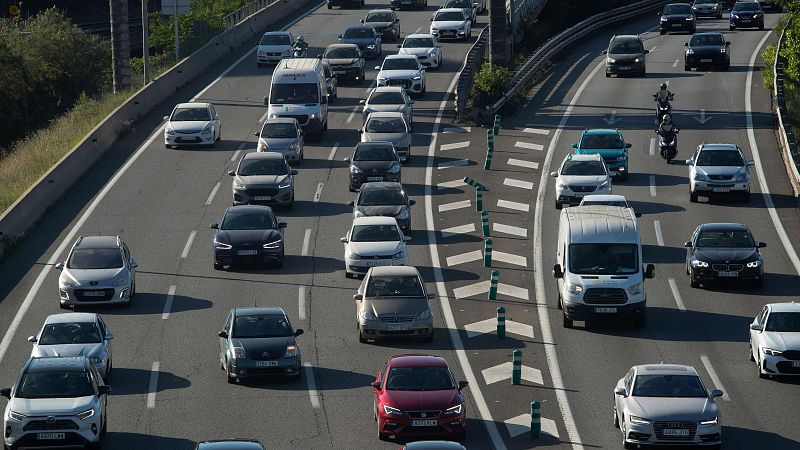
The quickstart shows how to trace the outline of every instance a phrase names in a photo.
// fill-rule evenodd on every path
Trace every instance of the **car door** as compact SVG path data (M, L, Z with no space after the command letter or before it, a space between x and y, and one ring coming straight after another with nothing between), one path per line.
M367 282L370 275L369 274L365 275L356 293L361 295L361 299L356 299L356 323L359 324L359 317L361 309L364 303L363 299L365 295Z
M762 327L762 331L749 329L751 349L754 358L758 363L760 356L760 349L763 345L763 327L765 326L769 311L769 307L765 305L754 321L754 322Z
M294 125L296 129L298 143L298 147L302 153L304 147L304 133L301 128L297 122L296 121Z
M106 350L109 365L112 359L112 347L111 338L112 336L107 327L102 317L98 315L97 318L97 324L100 330L100 335Z
M209 107L208 107L210 115L212 119L213 124L213 128L216 134L215 134L214 138L218 137L220 133L220 121L216 111L213 105L209 104Z
M131 288L132 290L135 283L135 273L137 265L135 261L132 257L129 249L126 244L123 243L123 250L124 260L127 266L130 273L132 282L131 283Z
M405 103L404 111L403 112L406 119L409 123L412 123L413 106L414 102L407 93L404 88L401 92Z
M89 374L92 383L94 387L95 395L95 400L100 410L100 415L103 424L106 420L107 416L107 409L108 395L100 395L98 391L99 386L102 386L106 384L103 379L97 371L94 366L90 364L89 367Z
M230 312L223 327L223 331L227 333L228 337L227 338L219 337L220 357L220 363L225 367L227 363L226 360L227 354L228 340L232 332L231 327L233 319L233 312Z

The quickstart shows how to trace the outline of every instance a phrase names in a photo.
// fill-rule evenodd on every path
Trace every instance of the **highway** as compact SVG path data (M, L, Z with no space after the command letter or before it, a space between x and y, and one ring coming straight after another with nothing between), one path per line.
M769 92L761 86L759 51L776 38L768 31L725 32L734 49L729 72L684 72L681 66L686 35L657 35L655 15L598 34L566 54L535 88L518 113L504 119L491 171L484 171L485 129L454 125L446 102L470 43L449 41L443 45L444 67L427 73L427 93L414 104L414 160L403 168L403 186L417 204L412 208L413 240L409 242L410 264L417 266L437 299L431 303L437 331L433 343L396 342L358 344L353 295L360 281L345 279L341 241L352 219L345 158L358 140L359 104L371 85L341 86L322 142L308 142L296 184L296 208L277 213L286 223L286 264L280 269L213 270L210 223L217 222L231 202L229 175L242 152L254 149L272 69L256 68L252 46L232 55L168 100L120 141L117 148L55 208L0 267L0 330L8 330L0 343L0 386L11 386L31 349L26 337L36 333L47 315L58 313L57 272L49 266L62 260L77 235L122 235L138 263L137 298L130 308L98 308L115 336L109 430L104 449L190 449L200 440L237 436L259 439L269 448L397 448L396 444L379 441L372 417L371 381L391 354L428 353L444 356L460 379L467 380L468 448L621 448L619 431L612 426L612 388L632 365L660 361L695 365L706 383L726 391L721 404L725 448L798 448L800 437L792 402L800 393L796 380L760 380L747 356L747 325L765 302L793 300L800 291L800 265L792 245L798 241L800 218L775 142ZM656 264L656 278L647 282L649 321L642 331L614 324L562 329L552 276L558 215L553 206L553 181L547 174L558 166L583 128L619 127L631 147L631 180L614 185L614 193L626 195L640 213L645 263ZM302 381L228 384L219 366L217 333L232 306L281 306L304 335L298 338L306 367ZM689 203L687 167L677 162L669 167L652 148L654 107L651 96L665 79L675 94L675 121L681 129L678 160L685 159L700 142L737 142L758 164L751 203ZM763 251L767 276L764 289L691 289L684 271L684 243L700 222L745 222L768 247ZM161 118L179 101L212 101L222 118L222 142L212 149L164 149ZM314 56L378 3L372 1L360 10L318 8L283 25L307 38ZM601 53L613 32L641 33L648 49L648 76L640 79L604 78ZM466 174L490 187L483 200L490 215L495 261L501 284L498 300L486 300L490 269L483 267L481 227L473 190L459 181ZM427 29L436 0L424 11L399 11L402 34ZM543 439L535 442L527 437L529 402L542 401ZM523 349L523 384L511 387L509 368L512 349ZM496 307L506 307L509 335L501 341L493 334ZM702 20L697 29L728 29L725 20ZM481 14L472 36L488 21ZM384 57L396 47L384 43ZM367 81L375 80L376 70L368 70ZM767 15L768 30L778 17Z

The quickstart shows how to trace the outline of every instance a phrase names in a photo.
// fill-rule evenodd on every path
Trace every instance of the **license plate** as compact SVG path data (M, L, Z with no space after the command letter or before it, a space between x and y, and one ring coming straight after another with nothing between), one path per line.
M267 201L271 200L271 196L254 196L253 199L257 201Z
M257 250L240 250L236 252L238 253L237 254L241 256L255 255L259 254Z
M792 367L796 368L800 368L800 361L792 361Z
M37 433L37 439L40 440L61 440L65 439L65 433Z
M726 187L715 187L717 188L713 188L712 191L715 192L721 193L730 192L730 188Z
M390 262L387 260L367 260L366 263L367 267L384 266L390 265Z
M673 24L670 26L677 28L683 26L680 24Z
M615 313L617 312L617 308L615 307L595 307L594 310L595 313Z
M417 427L424 427L437 426L437 421L435 420L412 420L412 426Z
M176 142L196 142L200 141L200 138L176 138Z
M710 63L714 60L710 59L701 59L700 62L703 63Z
M258 367L273 367L278 365L278 361L274 361L271 360L267 361L255 361L255 366Z
M342 70L334 70L333 73L339 75L348 73L346 71Z
M366 180L371 182L374 181L383 181L383 177L367 177Z
M616 69L620 70L631 70L631 67L629 66L621 66Z
M664 429L662 433L665 436L689 436L690 429Z
M737 277L739 276L739 272L735 271L720 271L717 273L719 277Z
M105 292L101 291L85 291L84 294L84 296L89 297L101 297L105 295Z
M394 324L396 325L386 325L386 329L389 331L403 331L408 330L408 325L400 325Z

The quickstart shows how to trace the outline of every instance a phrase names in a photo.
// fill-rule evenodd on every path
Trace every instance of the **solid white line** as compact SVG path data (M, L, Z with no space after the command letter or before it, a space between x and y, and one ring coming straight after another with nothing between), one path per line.
M156 395L157 389L158 376L160 368L160 363L156 360L152 365L148 392L147 399L147 408L152 410L155 406Z
M441 230L442 237L445 238L461 234L465 234L476 231L475 224L471 223L469 224L452 227Z
M669 285L675 301L678 307L681 312L686 312L686 308L676 282L674 278L669 278L668 281Z
M443 212L470 207L472 202L469 200L460 201L439 205L438 210L439 212Z
M766 179L761 162L759 149L755 138L753 124L751 99L752 81L756 58L760 54L760 50L769 36L771 32L767 31L752 54L749 63L749 68L745 85L745 103L747 134L754 160L760 188L763 195L766 206L775 229L789 257L796 272L800 275L800 261L791 240L789 238L777 213Z
M436 287L439 297L439 302L451 342L459 363L468 382L472 400L475 404L492 446L496 450L506 450L506 446L480 388L480 383L473 370L465 350L452 310L441 267L437 244L433 211L432 187L433 169L438 133L448 99L456 84L458 78L454 77L448 88L442 96L433 128L431 141L429 145L425 176L425 210L428 244Z
M512 158L508 158L507 165L523 167L533 169L538 169L540 163L531 161L521 160Z
M676 59L672 66L673 68L677 67L678 63L679 63L679 59Z
M325 183L318 183L315 194L313 200L314 203L318 203L320 200L321 195L324 184Z
M650 193L651 197L656 197L656 187L655 178L654 174L649 176L650 184Z
M193 242L196 236L197 232L196 230L192 230L190 234L185 245L183 250L181 254L181 258L184 259L187 257Z
M533 143L529 143L520 141L515 142L515 147L516 147L535 150L540 151L544 149L543 145Z
M445 162L438 164L438 169L444 169L461 166L465 166L469 164L469 160L461 159L459 160L454 160Z
M174 300L174 296L176 289L176 285L171 285L168 291L165 302L164 308L162 314L162 320L167 320L169 317L171 312L173 300Z
M339 144L337 141L332 148L328 156L328 160L332 160L335 158L339 145Z
M650 156L654 156L655 154L656 142L656 138L652 138L650 139L650 143L649 152Z
M528 190L532 190L534 183L510 178L505 178L503 184L508 186L520 188Z
M515 210L527 212L529 211L529 205L527 204L510 201L500 199L496 202L498 207L506 208Z
M301 256L306 256L308 255L310 240L312 230L310 229L306 229L304 235L301 253Z
M722 390L723 394L722 399L726 401L732 401L727 391L722 384L721 381L712 365L708 356L703 354L701 355L701 359L712 380L715 385L716 389Z
M299 286L298 298L299 320L306 320L306 286Z
M451 150L469 147L470 143L470 141L463 141L465 142L461 142L446 144L444 144L440 146L440 150L443 151Z
M308 391L312 407L316 409L320 407L319 397L317 391L316 384L313 372L313 366L309 363L303 363L306 375L306 379L308 384Z
M348 117L346 121L347 124L351 123L355 116L362 107L361 105L356 105L353 110Z
M538 134L543 135L549 135L550 131L551 130L532 128L524 128L522 131L526 133Z
M207 205L211 205L212 202L221 185L221 182L217 182L212 190L209 195L205 203Z
M660 220L654 220L654 225L657 243L660 246L664 246L664 242L661 225Z
M446 262L448 266L453 266L483 259L483 253L479 250L469 252L452 256L446 258Z
M437 189L445 189L459 187L468 185L462 180L464 179L459 179L451 181L447 182L439 183L437 185Z
M509 234L518 236L523 237L527 237L527 229L519 227L507 225L500 223L494 222L492 225L493 230L497 232Z

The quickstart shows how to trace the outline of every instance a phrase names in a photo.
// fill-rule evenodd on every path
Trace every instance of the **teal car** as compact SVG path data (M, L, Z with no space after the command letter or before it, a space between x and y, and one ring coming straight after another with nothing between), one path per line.
M616 172L618 178L622 180L628 180L629 167L628 150L632 145L625 142L623 137L619 130L613 129L592 129L590 130L584 130L581 134L578 143L572 144L572 148L576 149L575 154L600 154L608 168L612 172Z

